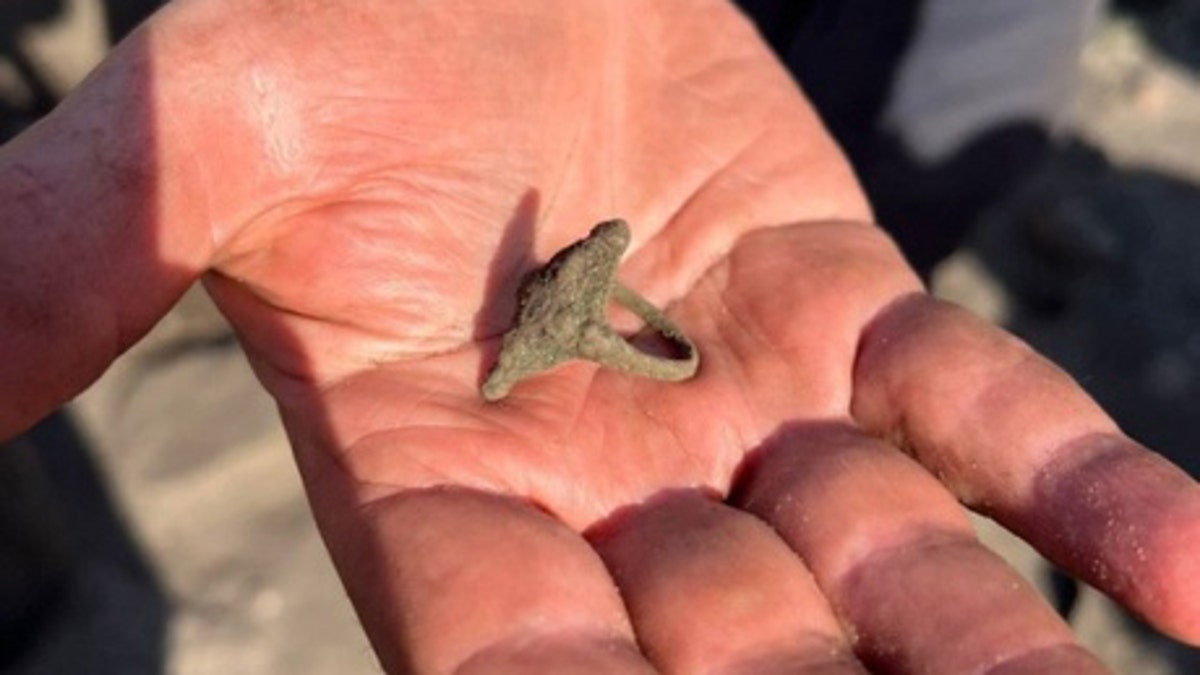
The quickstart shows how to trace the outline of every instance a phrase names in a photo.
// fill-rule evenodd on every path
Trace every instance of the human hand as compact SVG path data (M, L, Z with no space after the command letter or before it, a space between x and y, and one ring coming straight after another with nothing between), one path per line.
M1087 671L1095 665L1032 590L975 540L956 499L1000 519L1055 560L1179 637L1200 640L1196 550L1200 540L1200 489L1180 471L1132 444L1068 378L1004 334L928 298L887 238L875 227L850 172L793 86L745 24L722 2L298 3L180 0L111 61L108 74L151 63L155 163L178 171L162 178L157 228L179 279L199 273L238 332L259 375L280 405L319 525L372 640L389 670L492 672L590 666L598 672L711 668L760 672L807 667L964 672L1004 663L1015 670ZM477 389L509 318L520 273L614 215L634 224L634 245L619 273L623 282L663 306L702 351L701 372L688 383L663 385L575 362L523 383L501 404L483 404ZM92 102L112 78L92 83Z

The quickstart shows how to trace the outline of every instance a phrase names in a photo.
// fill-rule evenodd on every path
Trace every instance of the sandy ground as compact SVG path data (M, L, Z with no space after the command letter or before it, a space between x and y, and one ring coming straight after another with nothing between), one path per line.
M67 581L56 591L36 599L26 616L0 615L22 629L19 641L0 639L0 673L371 673L378 669L317 536L270 399L260 391L225 325L201 294L194 293L67 412L12 445L7 473L24 476L28 501L41 505L35 522L61 524L62 536L29 535L22 545L41 552L46 565L33 574ZM1076 124L1061 154L1015 198L983 221L971 243L940 268L934 280L937 291L1016 331L1074 372L1135 436L1199 472L1195 427L1200 399L1200 229L1195 225L1200 199L1200 2L1177 0L1108 18L1086 48ZM75 83L104 52L111 36L150 2L86 0L8 0L0 14L0 130L13 132ZM980 527L1031 576L1070 607L1080 636L1099 650L1118 672L1167 673L1200 672L1200 653L1150 637L1140 643L1100 595L1053 580L1030 554L981 521ZM8 596L0 575L0 608Z

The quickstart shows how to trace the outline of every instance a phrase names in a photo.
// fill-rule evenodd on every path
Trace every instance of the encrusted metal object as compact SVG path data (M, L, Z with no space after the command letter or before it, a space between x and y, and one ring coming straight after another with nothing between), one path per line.
M532 273L520 287L516 324L504 335L498 359L480 388L483 398L491 402L503 399L518 382L572 359L583 358L620 371L666 381L684 381L695 375L699 362L698 351L688 338L654 306L635 292L616 281L616 269L631 237L628 224L617 218L596 225L588 236L558 252L540 269ZM638 350L608 325L604 313L610 299L629 309L682 352L682 358L663 358Z

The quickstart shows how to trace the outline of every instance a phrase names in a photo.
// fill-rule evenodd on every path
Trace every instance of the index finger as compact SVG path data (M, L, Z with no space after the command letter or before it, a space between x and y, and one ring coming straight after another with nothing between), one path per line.
M495 493L449 486L381 491L352 479L328 451L294 437L293 445L318 527L359 617L386 672L484 673L539 672L651 673L653 669L641 653L619 593L599 556L579 534L524 500Z
M998 520L1074 575L1103 590L1165 632L1185 641L1200 643L1200 507L1200 486L1182 470L1128 438L1071 378L1010 335L957 308L919 295L892 306L864 334L856 367L852 414L865 428L895 441L935 474L968 506Z

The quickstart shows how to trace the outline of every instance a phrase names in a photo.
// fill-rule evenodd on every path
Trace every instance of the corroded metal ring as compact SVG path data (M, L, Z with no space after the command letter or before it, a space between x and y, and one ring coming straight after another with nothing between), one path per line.
M698 369L699 353L693 343L657 308L634 291L616 282L615 276L618 263L631 238L628 226L623 220L611 220L596 225L588 236L557 253L544 267L530 275L520 289L517 315L514 326L505 333L497 361L481 386L481 394L488 402L504 398L517 382L572 359L583 358L620 371L666 381L681 381L692 377ZM651 328L680 349L683 358L664 358L640 351L612 329L605 319L604 312L609 300L614 300L642 319Z

